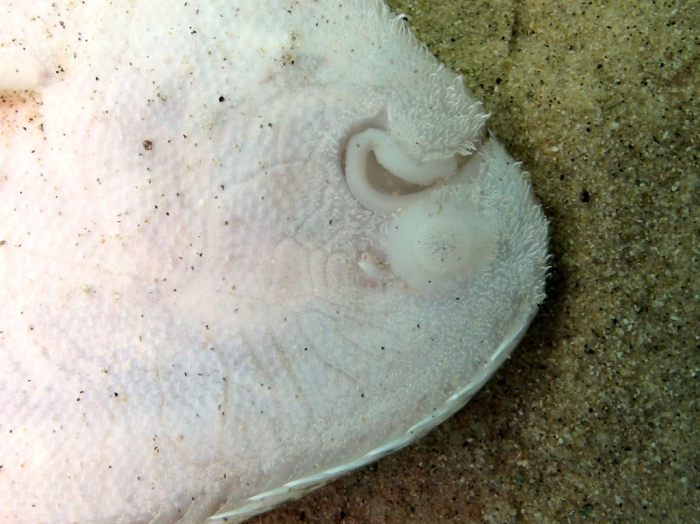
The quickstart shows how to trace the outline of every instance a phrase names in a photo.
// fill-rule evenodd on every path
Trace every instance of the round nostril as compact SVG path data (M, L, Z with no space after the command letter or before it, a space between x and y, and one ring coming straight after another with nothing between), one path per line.
M493 219L476 213L469 204L462 202L460 206L446 202L437 202L432 196L402 210L387 230L387 254L390 270L412 287L420 291L442 288L449 283L463 280L487 268L494 256L498 229Z
M415 232L414 248L417 261L424 270L442 275L454 272L470 273L479 271L487 266L492 255L495 235L493 229L489 221L469 213L451 207L442 209L440 215L429 217L421 227Z

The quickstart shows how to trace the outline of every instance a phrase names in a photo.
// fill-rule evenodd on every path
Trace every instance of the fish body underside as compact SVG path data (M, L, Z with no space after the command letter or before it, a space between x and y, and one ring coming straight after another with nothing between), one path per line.
M546 223L517 165L484 131L485 113L454 74L441 67L382 3L373 1L91 1L0 1L0 437L0 522L186 523L226 517L236 523L411 442L462 406L506 357L522 335L542 298L546 255ZM430 162L447 170L437 178L422 179ZM414 178L400 172L408 164L417 166Z

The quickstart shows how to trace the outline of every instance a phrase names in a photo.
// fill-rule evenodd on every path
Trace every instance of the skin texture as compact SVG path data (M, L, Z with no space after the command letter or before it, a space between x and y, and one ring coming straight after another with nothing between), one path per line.
M458 79L424 50L380 2L298 2L293 5L271 2L177 2L0 4L9 22L2 35L5 88L2 101L0 293L7 298L0 307L0 359L8 377L2 384L0 516L11 521L199 522L215 513L234 523L374 460L424 434L464 404L518 343L542 299L546 256L546 223L517 164L483 130L485 114ZM369 209L346 182L345 148L355 147L353 136L370 127L384 131L393 153L358 163L382 178L402 177L405 165L456 165L460 169L438 181L409 177L415 194L389 212Z

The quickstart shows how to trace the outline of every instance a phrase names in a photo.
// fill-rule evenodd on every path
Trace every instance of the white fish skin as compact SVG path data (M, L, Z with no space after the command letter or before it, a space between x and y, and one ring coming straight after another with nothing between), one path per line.
M454 74L441 67L379 0L243 0L0 1L0 438L0 522L173 523L223 519L237 523L411 442L461 408L521 339L543 296L548 224L518 166L483 129L487 116ZM394 175L414 181L397 183L377 161Z

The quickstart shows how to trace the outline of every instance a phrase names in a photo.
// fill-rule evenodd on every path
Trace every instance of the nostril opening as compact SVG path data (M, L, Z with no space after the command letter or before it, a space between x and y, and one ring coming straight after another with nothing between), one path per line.
M443 182L456 174L457 162L455 156L424 161L418 161L408 155L388 132L374 128L368 128L351 136L345 149L345 158L344 171L349 190L361 205L376 213L387 214L395 212L432 191Z
M368 154L367 161L366 172L367 180L371 187L378 192L386 195L401 196L413 194L424 190L431 186L424 186L408 182L396 176L379 164L373 151Z

